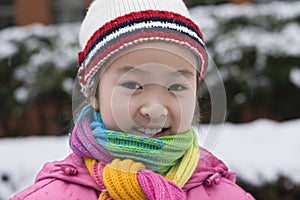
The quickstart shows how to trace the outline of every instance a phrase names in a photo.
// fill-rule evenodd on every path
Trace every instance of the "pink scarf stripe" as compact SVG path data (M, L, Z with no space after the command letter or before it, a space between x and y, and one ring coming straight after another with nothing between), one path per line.
M77 123L72 133L71 139L70 141L70 145L75 154L76 154L82 157L94 158L95 159L100 160L106 163L110 163L113 159L113 156L103 147L97 142L90 128L90 122L87 120L82 120L82 122L81 123ZM85 149L85 151L80 151L80 149Z
M173 182L166 179L162 176L150 170L143 170L139 172L138 171L137 178L140 186L149 200L165 199L172 200L184 200L187 198L186 197L183 191Z

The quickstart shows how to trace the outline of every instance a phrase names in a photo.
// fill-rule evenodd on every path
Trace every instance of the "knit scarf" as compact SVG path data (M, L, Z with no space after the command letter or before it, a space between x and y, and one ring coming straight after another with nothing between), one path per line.
M119 132L108 130L103 123L99 112L94 112L91 105L84 107L77 121L70 140L70 146L74 153L85 158L86 165L90 173L103 190L99 199L106 199L110 198L117 199L126 199L126 194L129 199L162 199L167 199L162 194L167 195L171 199L184 199L184 195L180 188L188 181L196 167L199 159L199 152L196 135L191 127L186 133L170 136L165 136L157 138L150 138ZM158 187L159 183L161 183L161 187Z

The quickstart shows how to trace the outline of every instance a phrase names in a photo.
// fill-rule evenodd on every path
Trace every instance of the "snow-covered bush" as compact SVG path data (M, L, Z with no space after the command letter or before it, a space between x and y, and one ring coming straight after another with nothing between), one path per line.
M76 71L77 53L79 49L77 39L79 24L70 24L54 26L45 26L38 24L25 27L18 27L8 28L0 32L0 52L1 68L8 68L9 74L7 74L11 80L19 83L14 89L13 93L16 101L21 103L26 102L38 94L48 90L56 89L60 88L66 92L71 93L72 86L69 83L68 74L70 77L70 71Z
M283 120L300 117L300 20L300 1L294 2L274 2L267 4L256 4L234 5L227 4L218 6L204 6L196 7L191 9L192 17L197 21L203 32L210 54L221 72L223 77L226 89L228 104L228 120L236 122L247 121L262 117L268 117L277 120Z
M58 105L61 102L70 100L74 78L77 70L77 54L79 50L78 39L77 40L79 24L67 24L54 26L47 26L36 24L25 27L13 27L5 29L0 32L0 85L1 83L0 96L1 105L0 114L0 135L6 134L11 135L15 135L22 134L22 131L26 132L35 132L43 130L28 126L18 126L16 122L29 119L24 114L25 110L29 108L38 110L37 119L44 118L40 116L47 116L47 113L41 114L46 108L48 104L43 104L45 100L54 99ZM36 122L45 128L45 120ZM40 102L40 107L45 106L39 109L35 105ZM31 124L32 120L25 122L25 125Z

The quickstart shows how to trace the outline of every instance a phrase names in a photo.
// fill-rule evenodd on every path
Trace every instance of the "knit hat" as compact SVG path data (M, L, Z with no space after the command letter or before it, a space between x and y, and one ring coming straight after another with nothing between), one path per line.
M81 48L83 49L78 56L79 63L78 78L78 82L81 87L81 91L86 98L91 95L92 88L96 85L94 78L95 75L111 57L130 46L149 41L161 41L174 43L185 47L194 52L198 58L200 66L199 65L200 78L203 78L208 64L208 59L202 34L199 28L190 18L188 10L182 0L95 0L90 6L87 12L86 16L81 25L79 37Z

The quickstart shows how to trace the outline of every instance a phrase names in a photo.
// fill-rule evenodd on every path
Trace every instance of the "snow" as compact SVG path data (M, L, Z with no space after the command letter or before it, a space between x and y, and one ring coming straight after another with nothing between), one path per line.
M75 81L71 78L67 78L63 81L62 85L65 92L66 90L66 92L71 94L73 90L74 82Z
M283 175L288 177L295 182L300 183L300 162L299 158L300 150L300 119L283 122L279 123L265 119L261 119L251 123L241 124L234 124L226 123L221 136L216 145L212 150L216 155L224 160L229 166L231 170L237 172L238 176L254 184L259 184L265 181L274 181L278 175Z
M0 200L5 200L15 193L32 184L37 173L46 161L47 162L62 159L70 152L68 146L68 136L62 137L30 137L24 138L4 139L0 139L0 156L1 160L0 169Z
M235 124L225 123L224 126L220 125L204 125L200 127L202 134L199 133L199 143L204 144L204 146L220 158L229 166L231 170L237 172L240 177L255 184L259 184L265 181L270 181L275 180L279 174L289 177L295 182L300 183L300 160L298 159L300 152L300 137L299 133L300 125L300 119L278 123L270 120L262 119L250 123L244 124ZM37 173L45 162L63 159L66 156L71 152L68 145L68 136L54 137L47 136L39 137L33 137L8 139L0 139L0 157L2 161L0 165L0 199L5 199L28 186L32 184ZM213 136L214 143L209 143L205 142L215 133L210 132L217 127L217 135Z
M14 91L14 93L15 99L20 103L25 103L27 101L29 94L28 89L27 89L24 87L20 87L18 88Z
M290 71L290 81L296 86L300 88L300 69L295 67Z

